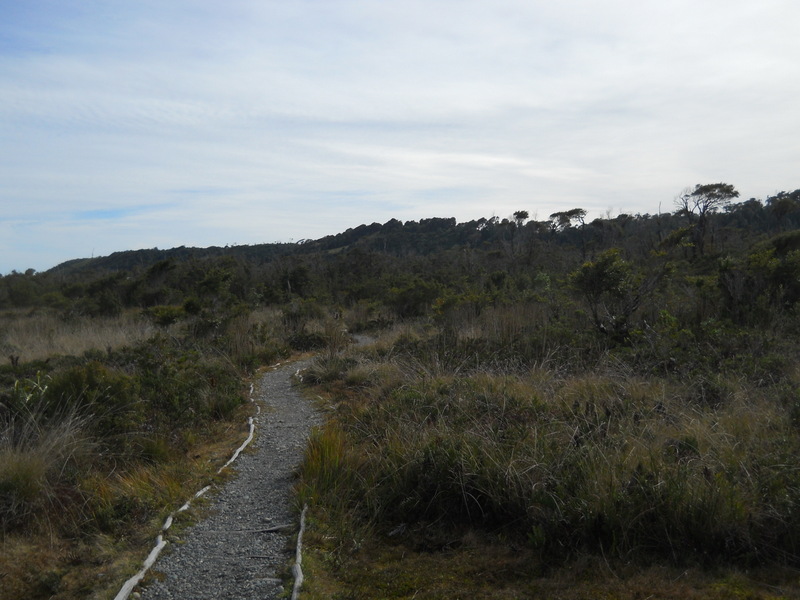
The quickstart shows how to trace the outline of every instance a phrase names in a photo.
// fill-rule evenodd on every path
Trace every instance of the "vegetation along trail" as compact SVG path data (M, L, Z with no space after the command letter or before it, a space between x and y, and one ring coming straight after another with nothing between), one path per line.
M242 454L234 464L237 474L214 498L209 518L176 535L167 535L168 549L153 567L154 575L141 592L141 597L150 600L188 600L238 598L278 598L283 591L283 583L278 577L291 558L286 538L296 530L290 504L290 495L293 473L300 461L310 429L320 418L311 403L292 387L290 376L308 365L305 360L274 368L263 374L256 390L256 402L262 407L255 419L256 435L250 451Z

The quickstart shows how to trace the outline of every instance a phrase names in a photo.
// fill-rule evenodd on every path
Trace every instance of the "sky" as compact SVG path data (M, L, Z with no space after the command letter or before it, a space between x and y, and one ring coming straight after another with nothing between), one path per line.
M337 0L0 0L0 272L48 269L64 261L132 249L238 245L315 239L367 223L451 216L461 221L528 211L532 219L545 220L554 212L583 207L591 217L670 212L679 193L699 183L730 182L746 200L800 188L800 2L785 0Z

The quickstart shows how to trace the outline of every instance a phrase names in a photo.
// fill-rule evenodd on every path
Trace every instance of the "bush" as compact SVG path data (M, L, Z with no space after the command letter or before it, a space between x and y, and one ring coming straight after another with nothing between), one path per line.
M152 321L155 324L162 327L167 327L177 322L188 314L197 314L199 311L199 306L194 313L188 313L185 306L162 305L156 306L146 309L145 313ZM194 310L196 306L187 301L190 310Z
M145 407L139 397L139 386L133 377L112 370L95 361L88 363L54 375L42 398L43 405L42 412L43 416L55 416L68 412L74 411L87 416L92 431L100 438L111 443L121 452L125 449L127 439L142 428L146 418Z

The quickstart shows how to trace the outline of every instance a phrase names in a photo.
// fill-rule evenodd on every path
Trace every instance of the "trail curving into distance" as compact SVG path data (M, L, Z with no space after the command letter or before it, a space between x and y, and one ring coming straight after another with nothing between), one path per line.
M264 599L278 598L285 590L278 575L292 559L293 553L288 545L288 537L295 529L290 508L290 492L295 469L300 462L311 428L322 420L310 402L291 386L291 375L307 367L311 361L305 360L273 368L262 375L255 391L254 400L260 408L252 423L251 436L255 430L252 452L240 454L247 440L224 467L233 462L238 474L223 486L213 500L209 517L181 532L180 537L169 532L170 516L141 572L126 583L116 599L123 600L135 589L133 597L149 600L187 600L255 598ZM148 561L153 562L150 581L140 589L136 588L149 566Z

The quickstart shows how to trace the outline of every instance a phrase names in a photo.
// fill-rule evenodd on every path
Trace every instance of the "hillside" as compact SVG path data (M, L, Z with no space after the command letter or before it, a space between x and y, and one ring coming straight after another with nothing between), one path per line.
M346 303L362 300L386 301L388 289L402 288L421 275L429 285L464 287L464 277L469 285L486 288L485 280L501 270L512 276L517 287L528 285L518 278L524 270L529 276L541 272L560 276L611 248L618 248L628 261L650 261L654 253L666 253L670 260L695 273L709 273L719 256L739 257L759 242L772 243L779 255L795 248L792 233L800 226L800 191L779 194L762 202L754 199L720 206L706 213L690 207L658 215L623 215L586 222L581 208L553 214L548 221L529 220L524 210L507 219L487 218L461 223L452 218L435 218L404 222L392 220L384 224L361 225L336 235L289 244L267 244L224 247L156 249L117 252L108 256L67 261L43 273L13 273L0 279L0 307L47 306L97 314L114 312L121 309L179 303L190 297L199 299L223 288L236 301L281 303L294 296Z

